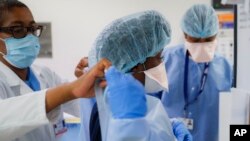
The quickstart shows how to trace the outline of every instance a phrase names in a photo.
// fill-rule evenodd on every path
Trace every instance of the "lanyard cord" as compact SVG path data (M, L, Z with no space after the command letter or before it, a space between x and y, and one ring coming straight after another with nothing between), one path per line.
M184 97L185 101L184 112L188 112L187 111L188 106L194 103L198 98L201 94L203 92L204 88L207 78L208 73L209 63L206 63L205 66L202 76L201 81L200 89L198 93L197 93L195 98L189 102L188 99L188 74L189 68L188 70L189 62L189 55L187 50L185 60L184 81ZM187 116L187 113L185 113L186 115L184 116Z

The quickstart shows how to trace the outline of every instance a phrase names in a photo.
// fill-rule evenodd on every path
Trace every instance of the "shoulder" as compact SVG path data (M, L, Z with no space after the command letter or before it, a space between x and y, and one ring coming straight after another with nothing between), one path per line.
M232 68L232 64L231 66L229 62L227 59L221 55L216 53L212 62L215 66L216 64L216 67L220 68L221 67L227 70L230 70L231 72Z
M212 65L212 69L216 75L217 74L218 74L217 77L225 77L225 79L227 79L231 81L232 81L233 74L233 70L232 66L233 67L226 58L218 54L215 54L215 56L211 64Z
M36 74L40 75L44 75L45 74L50 75L54 73L52 70L45 66L33 64L31 67L31 68Z
M216 54L212 62L211 63L211 71L213 75L210 76L216 81L214 82L216 86L217 86L220 91L226 91L230 90L232 84L233 78L233 71L232 66L227 60L227 59L220 55Z
M61 84L63 81L60 77L59 75L58 75L53 71L49 68L48 67L34 64L34 65L31 66L31 68L36 75L41 79L46 82L52 85L53 83L53 87L55 85Z
M166 47L164 48L163 52L164 56L166 54L178 54L184 51L184 45L182 44L178 44L180 45Z
M178 45L176 46L168 47L164 49L162 55L166 66L169 67L173 65L176 65L176 63L179 64L179 63L182 64L181 62L184 60L185 56L185 52L186 48L185 50L184 45Z
M167 47L165 47L162 53L162 54L164 58L165 59L178 56L184 56L185 49L183 44L181 44L179 45Z

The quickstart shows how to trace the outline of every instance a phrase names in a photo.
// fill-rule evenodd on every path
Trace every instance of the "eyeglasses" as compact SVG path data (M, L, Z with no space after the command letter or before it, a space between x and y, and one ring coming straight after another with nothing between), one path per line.
M45 27L40 25L36 26L32 26L28 27L20 26L2 27L0 27L0 32L2 32L10 34L15 38L17 39L24 38L28 33L29 32L38 37L40 37L43 30L44 28L45 30Z

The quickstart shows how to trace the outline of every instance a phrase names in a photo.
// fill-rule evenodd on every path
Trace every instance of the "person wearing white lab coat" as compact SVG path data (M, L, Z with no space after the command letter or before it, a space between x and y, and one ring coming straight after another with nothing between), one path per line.
M4 128L10 128L7 126L15 126L20 124L19 130L25 130L25 122L30 122L30 126L37 124L37 127L45 123L54 122L62 120L62 114L59 109L62 109L59 107L47 114L48 120L45 116L44 105L45 105L44 98L45 91L40 91L33 93L34 91L23 81L10 69L2 63L0 61L0 77L1 75L0 84L0 100L6 99L6 101L1 101L0 105L1 117L0 136L13 137L13 133L9 130ZM40 68L31 66L31 68L34 72L39 82L41 89L42 90L49 88L54 87L62 83L61 79L57 75L46 68ZM39 137L39 140L43 141L46 140L54 140L55 136L54 135L54 129L53 124L50 124L37 128L31 132L26 134L18 139L23 141L27 140L31 140L32 136L34 136L33 141L36 137L34 133L38 133L42 135L47 135ZM72 101L62 106L64 110L69 109L66 111L78 117L77 105L78 107L77 102ZM23 97L13 98L13 97L24 95ZM37 120L37 121L41 123L31 123ZM33 108L37 106L39 108ZM70 112L70 109L74 111ZM9 125L13 123L15 125ZM28 119L30 121L25 121ZM20 125L24 124L24 126ZM18 130L18 128L14 130ZM26 94L31 93L33 94Z
M63 83L61 79L53 72L48 68L31 65L38 55L40 48L40 44L38 38L42 31L43 27L36 24L33 18L32 14L27 6L21 2L17 1L0 1L0 141L56 141L56 134L59 134L65 131L64 125L61 119L63 111L76 115L78 114L78 104L72 100L83 97L87 98L93 96L93 85L96 78L104 75L104 69L110 67L110 62L104 59L97 64L90 72L74 81L67 83Z

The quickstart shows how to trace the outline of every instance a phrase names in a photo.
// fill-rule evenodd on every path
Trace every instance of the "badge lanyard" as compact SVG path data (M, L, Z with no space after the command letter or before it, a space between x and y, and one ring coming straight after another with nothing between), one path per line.
M204 89L205 84L207 79L208 70L209 66L209 63L206 63L205 66L201 79L200 87L199 91L196 95L194 99L189 102L188 99L188 74L189 68L188 70L189 62L189 56L188 51L186 52L185 63L184 79L184 95L185 103L184 110L186 118L188 117L187 109L189 105L193 104L198 98L202 93Z

